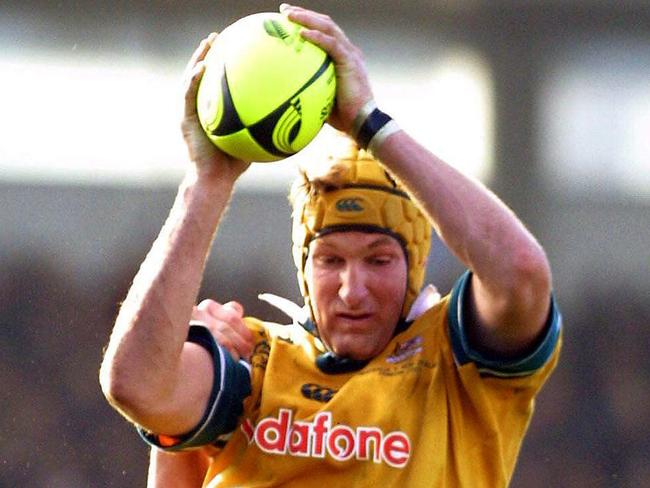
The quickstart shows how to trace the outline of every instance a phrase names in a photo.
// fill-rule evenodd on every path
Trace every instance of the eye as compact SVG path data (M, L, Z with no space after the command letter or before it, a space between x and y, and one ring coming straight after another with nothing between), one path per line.
M314 261L318 266L325 267L333 267L338 265L342 263L343 259L339 256L331 254L318 254L314 256Z
M394 256L391 254L380 254L378 255L372 255L367 258L367 262L372 265L377 266L386 266L392 264L394 260Z

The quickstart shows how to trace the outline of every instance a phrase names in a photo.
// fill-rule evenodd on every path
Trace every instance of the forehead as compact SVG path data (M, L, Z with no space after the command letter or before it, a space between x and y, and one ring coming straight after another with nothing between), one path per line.
M401 246L398 240L390 235L377 232L345 231L338 231L320 236L310 242L310 247L312 250L325 249L334 249L339 251L346 250L354 251L361 250L390 249L401 250Z

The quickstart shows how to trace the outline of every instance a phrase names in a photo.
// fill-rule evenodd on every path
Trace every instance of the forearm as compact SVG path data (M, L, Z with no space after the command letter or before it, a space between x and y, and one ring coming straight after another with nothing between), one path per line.
M200 287L206 259L219 221L228 203L232 190L233 180L216 176L197 177L196 171L190 171L183 180L168 218L137 274L118 315L102 366L101 377L102 387L109 398L134 421L138 420L137 410L145 410L173 395L182 370L179 366L183 345L187 336L189 319Z
M408 134L400 130L380 146L378 156L404 185L420 204L443 241L462 262L482 277L500 276L518 264L518 255L523 252L534 252L541 249L532 235L508 207L478 181L468 177L438 158L412 139Z
M492 329L499 332L492 338L489 334L478 337L489 348L513 353L532 343L543 325L548 308L548 299L551 283L550 270L545 253L534 237L507 206L479 182L464 175L435 156L401 130L390 136L375 149L375 154L404 185L426 213L440 237L454 255L474 273L474 306L483 326L481 334Z
M154 448L151 451L147 482L147 488L166 488L172 486L176 488L197 488L202 487L209 463L209 458L204 449L175 453L170 453Z

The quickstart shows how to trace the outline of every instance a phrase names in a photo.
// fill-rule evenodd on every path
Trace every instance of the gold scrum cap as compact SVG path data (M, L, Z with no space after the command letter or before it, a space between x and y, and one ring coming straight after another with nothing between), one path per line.
M402 310L402 319L406 316L423 283L426 263L431 241L431 226L424 215L387 171L368 153L349 141L343 150L327 159L323 165L301 170L302 177L294 183L290 197L293 207L292 252L297 271L299 285L306 304L313 316L305 274L309 243L316 237L335 231L358 230L388 233L399 241L406 253L408 266L408 279L406 295Z

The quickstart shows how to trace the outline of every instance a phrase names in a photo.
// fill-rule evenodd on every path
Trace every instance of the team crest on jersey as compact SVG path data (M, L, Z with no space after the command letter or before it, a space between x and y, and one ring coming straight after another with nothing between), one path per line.
M332 412L321 412L315 415L313 421L299 421L293 419L293 410L281 408L276 417L267 417L260 420L256 425L248 418L243 421L240 427L249 444L255 443L259 449L268 454L302 457L322 458L329 457L337 461L345 461L353 459L383 463L396 468L404 468L409 460L411 452L411 443L407 434L400 431L385 432L380 428L371 426L362 426L354 428L340 423L332 423Z
M251 358L251 362L252 366L257 368L266 369L267 364L270 353L270 345L266 340L262 340L257 342L254 348Z
M423 340L421 336L416 336L403 343L397 343L393 352L386 360L390 363L394 364L405 360L412 356L421 352Z

